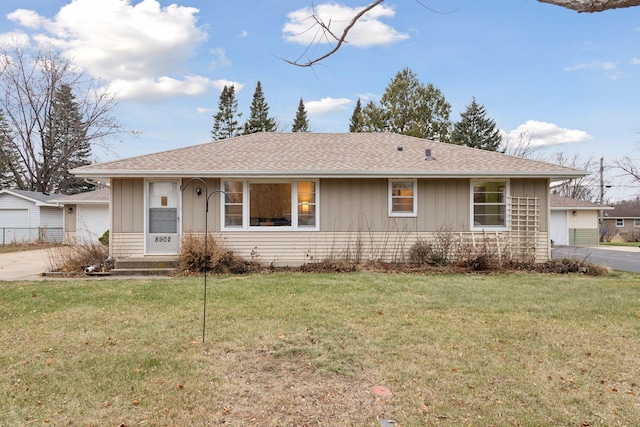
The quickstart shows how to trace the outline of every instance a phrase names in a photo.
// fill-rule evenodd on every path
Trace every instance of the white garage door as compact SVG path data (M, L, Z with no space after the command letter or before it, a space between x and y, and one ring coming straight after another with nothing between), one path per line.
M92 205L77 205L77 221L76 236L79 243L97 243L99 238L109 229L109 210L108 206L100 205L96 206Z
M555 245L569 245L568 230L567 211L551 211L550 220L551 227L550 228L551 236L551 240L553 240Z
M28 219L28 209L0 209L0 244L7 244L24 242L29 240Z

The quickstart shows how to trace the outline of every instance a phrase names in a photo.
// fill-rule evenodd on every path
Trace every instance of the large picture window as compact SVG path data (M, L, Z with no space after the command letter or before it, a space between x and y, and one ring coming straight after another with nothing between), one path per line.
M223 229L262 229L266 230L299 229L317 229L318 219L317 181L249 181L224 181L223 186L225 192L222 196L224 201L223 224Z
M417 216L417 196L416 192L417 188L417 181L412 179L408 180L389 180L389 216L410 217Z
M508 181L472 181L472 229L506 229L508 225L507 222L507 213Z

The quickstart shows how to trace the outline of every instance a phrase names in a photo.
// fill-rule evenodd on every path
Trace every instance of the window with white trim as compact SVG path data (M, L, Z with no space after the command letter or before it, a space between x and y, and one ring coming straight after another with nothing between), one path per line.
M223 201L222 226L223 230L245 230L249 229L280 230L317 230L318 220L318 182L314 180L302 180L298 181L282 180L238 180L234 181L223 181L223 186L225 193L221 195Z
M413 179L394 179L389 180L388 193L389 216L394 217L413 217L417 216L417 180Z
M634 221L634 227L640 227L640 218L635 218Z
M624 219L622 218L616 218L616 227L624 227Z
M472 181L471 190L471 201L472 207L471 211L472 229L499 229L503 230L508 228L507 218L508 181Z

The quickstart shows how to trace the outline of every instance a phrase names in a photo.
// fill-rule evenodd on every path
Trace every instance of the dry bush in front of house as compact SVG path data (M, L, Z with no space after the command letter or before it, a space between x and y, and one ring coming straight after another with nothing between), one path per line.
M187 233L183 238L181 244L181 249L179 257L180 265L180 269L186 274L203 273L207 268L207 271L215 274L242 274L254 271L258 268L257 264L248 262L233 251L227 248L219 242L211 232L207 237L207 256L205 256L204 234L198 233Z
M581 273L593 276L607 276L610 272L610 268L597 264L590 263L585 260L573 257L565 257L561 258L551 259L544 263L532 265L530 268L534 271L542 273L564 274L577 273Z
M358 264L347 259L326 259L319 262L306 263L298 268L300 272L319 272L342 273L348 273L358 271Z
M82 273L88 267L95 266L95 272L101 272L108 271L112 266L108 259L108 246L97 243L89 243L85 244L80 244L65 246L57 246L49 249L49 266L51 271L69 273Z

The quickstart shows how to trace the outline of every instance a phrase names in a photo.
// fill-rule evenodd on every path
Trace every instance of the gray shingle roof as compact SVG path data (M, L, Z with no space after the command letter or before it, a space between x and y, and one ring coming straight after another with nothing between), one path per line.
M589 202L567 197L560 196L555 194L551 194L550 199L550 205L552 210L566 210L570 209L597 210L609 210L613 208L606 206L601 206L598 204Z
M311 133L257 133L179 149L81 167L71 171L78 176L90 178L159 176L168 177L392 177L548 177L554 179L563 179L587 175L585 171L503 154L390 133L343 133L333 134ZM435 160L424 160L428 148Z
M110 199L110 192L109 188L102 188L97 190L80 193L72 195L59 196L53 201L64 204L108 204Z
M60 194L51 194L33 191L29 191L13 189L0 190L5 193L13 194L24 199L28 199L38 203L49 204L55 204L55 199L60 197Z

